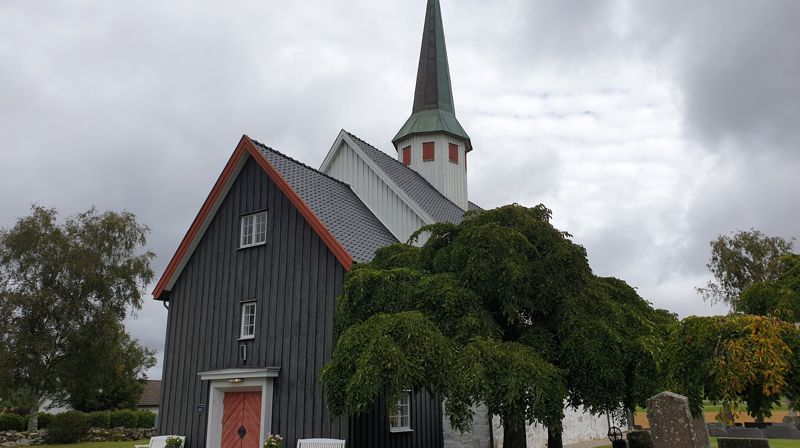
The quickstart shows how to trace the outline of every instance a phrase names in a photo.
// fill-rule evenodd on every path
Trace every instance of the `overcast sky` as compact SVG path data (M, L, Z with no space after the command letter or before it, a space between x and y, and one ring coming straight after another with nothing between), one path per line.
M473 141L469 170L470 199L486 208L514 202L531 206L542 202L553 210L555 223L587 248L594 272L624 278L649 300L680 315L725 313L725 309L705 305L693 290L707 281L708 242L719 234L754 227L774 236L799 237L800 101L800 1L683 1L441 0L457 114ZM391 139L410 114L426 0L207 1L4 1L0 10L0 227L9 227L35 203L56 207L66 216L92 207L132 211L152 229L149 248L157 253L154 268L160 275L243 133L313 166L319 165L342 127L393 155ZM166 310L150 299L127 326L135 336L162 355ZM150 378L161 378L161 364L150 370Z

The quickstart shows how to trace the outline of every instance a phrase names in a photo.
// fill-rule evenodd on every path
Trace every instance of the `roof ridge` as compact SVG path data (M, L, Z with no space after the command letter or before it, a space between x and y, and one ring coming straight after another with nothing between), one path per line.
M284 153L262 143L255 139L248 137L256 144L262 148L270 151L298 165L339 183L350 188L350 185L323 172L287 155Z
M379 153L386 158L390 160L398 166L411 172L428 185L438 194L444 199L460 210L466 211L468 210L464 210L443 194L426 179L420 174L387 154L369 143L348 131L343 129L343 131L355 139L368 146Z

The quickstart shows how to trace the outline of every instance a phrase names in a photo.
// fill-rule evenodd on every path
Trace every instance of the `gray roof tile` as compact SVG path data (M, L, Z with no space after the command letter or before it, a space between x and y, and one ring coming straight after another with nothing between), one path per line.
M259 150L325 226L356 262L365 262L373 259L376 249L398 242L388 229L373 215L348 185L264 145L254 140Z
M414 201L437 222L445 222L458 223L462 220L464 211L444 196L418 173L349 132L345 131L359 145L361 150L371 159Z

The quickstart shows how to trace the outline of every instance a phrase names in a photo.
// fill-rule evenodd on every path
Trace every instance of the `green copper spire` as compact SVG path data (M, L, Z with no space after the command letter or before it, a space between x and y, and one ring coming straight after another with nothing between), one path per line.
M470 138L456 119L446 47L439 0L428 0L417 77L416 87L412 114L393 140L396 146L398 141L415 134L424 134L442 132L466 140L466 151L472 150Z

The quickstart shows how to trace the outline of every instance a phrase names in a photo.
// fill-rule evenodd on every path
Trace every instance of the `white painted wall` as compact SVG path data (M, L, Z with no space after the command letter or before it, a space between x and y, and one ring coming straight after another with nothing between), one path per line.
M443 134L433 134L429 135L412 135L396 144L398 151L398 160L402 163L403 159L402 152L403 148L410 146L412 154L410 168L420 174L440 192L463 210L467 210L468 204L467 174L466 165L466 146L465 141ZM423 161L423 146L424 142L435 142L435 159L431 161ZM449 162L449 143L458 144L459 152L458 163Z
M607 437L608 429L608 421L605 415L594 416L586 412L581 408L575 409L567 407L565 411L565 416L563 422L563 445L574 444L596 439L602 439ZM541 424L528 425L526 433L528 448L547 448L547 428ZM494 440L494 448L503 448L503 428L498 417L494 415L492 425Z
M342 140L337 148L334 157L324 170L326 174L350 185L353 190L371 211L389 230L399 241L406 242L413 232L426 224L420 216L392 189L346 141Z

